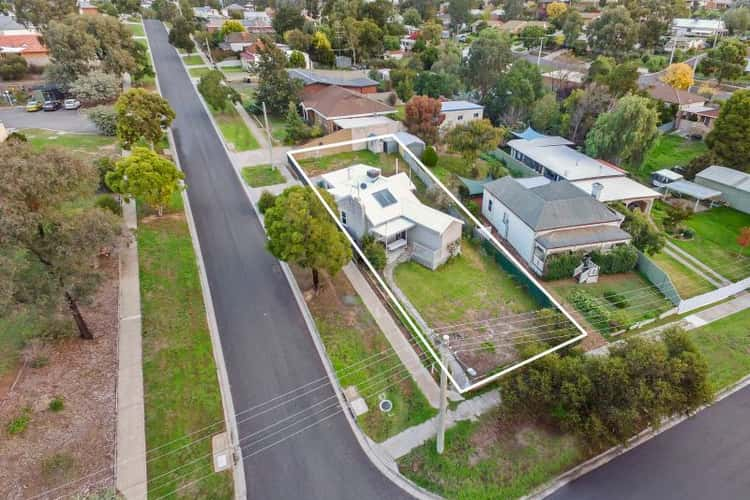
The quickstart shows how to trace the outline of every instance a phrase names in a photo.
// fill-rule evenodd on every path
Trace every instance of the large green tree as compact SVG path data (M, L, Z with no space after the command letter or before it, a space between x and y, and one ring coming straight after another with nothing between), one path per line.
M738 90L723 105L713 128L706 137L706 143L710 149L718 158L724 166L737 168L750 173L750 90Z
M589 45L595 52L621 58L633 49L638 37L638 26L633 20L628 10L624 6L606 8L601 16L592 22L587 29Z
M355 64L359 61L366 61L370 59L382 56L383 50L383 32L376 23L368 19L362 20L358 20L351 18L346 18L343 23L345 35L349 43L349 47L353 49L353 59Z
M561 116L560 107L554 93L547 93L534 103L530 115L530 124L536 130L546 134L555 135L559 132Z
M698 68L699 71L705 74L715 76L719 83L728 79L736 79L742 76L746 63L746 55L747 47L743 42L735 38L728 38L719 42L718 46L709 50L706 57L700 61Z
M613 110L599 116L588 134L586 141L586 152L591 156L635 166L639 165L644 153L658 136L658 115L650 99L638 96L631 95L621 98Z
M239 94L235 89L224 84L224 74L219 70L212 70L200 77L198 88L199 91L206 101L212 108L222 111L226 109L228 105L242 101Z
M182 182L184 175L172 162L149 148L137 147L133 149L132 154L118 161L114 170L107 173L105 179L106 184L113 192L121 194L128 198L136 198L141 199L157 210L158 216L162 216L165 207L174 193L184 189Z
M164 130L174 121L175 113L167 101L159 95L142 89L130 89L119 97L115 105L115 110L117 114L117 135L125 148L129 149L143 140L153 147L163 138Z
M298 7L290 3L285 3L277 9L276 13L272 21L272 26L280 38L285 32L296 29L302 30L304 23L304 19L301 15Z
M15 15L18 22L27 26L34 26L44 32L51 21L56 19L58 20L63 18L69 14L75 13L77 9L77 0L14 0L13 3Z
M466 162L470 170L463 175L470 174L476 178L475 165L476 161L480 153L498 148L505 134L504 130L493 126L491 122L487 119L473 120L465 124L457 125L451 128L446 135L446 141L451 151L459 153Z
M299 94L301 90L301 83L297 80L290 78L286 70L287 60L285 53L269 40L265 39L258 50L259 60L253 71L258 75L259 82L256 99L259 103L265 102L269 111L277 116L283 116L287 111L290 102L295 104L299 102Z
M471 44L468 56L464 63L463 74L467 86L478 91L480 98L484 99L491 89L495 85L507 68L514 60L510 47L510 38L497 30L482 30L477 39Z
M640 210L632 210L621 207L617 208L625 213L625 218L622 224L622 228L632 236L632 244L641 251L650 255L658 253L665 246L665 237L663 233L656 228L647 215L643 214Z
M514 127L525 121L530 113L533 103L539 99L544 93L542 76L538 67L522 58L514 62L508 71L500 76L494 87L485 99L486 113L494 123Z
M183 49L186 53L190 54L195 51L195 44L191 36L194 30L194 25L183 16L178 16L175 20L171 29L170 28L168 39L170 44L179 49Z
M67 308L76 324L80 337L92 340L93 335L79 308L79 304L93 296L101 279L95 262L102 249L115 245L119 227L112 213L101 210L81 201L94 196L98 183L98 173L93 165L60 148L52 148L39 151L24 142L8 141L0 147L3 166L0 170L0 259L13 268L0 271L3 283L0 302L32 303L54 314Z
M274 205L265 211L265 224L268 236L268 249L274 256L283 261L295 264L312 270L314 289L318 291L320 284L319 271L323 270L332 275L336 274L352 257L351 247L345 235L339 230L311 187L296 186L287 189L276 198ZM325 191L319 190L329 207L336 213L337 208L330 194Z
M561 132L572 141L582 145L588 132L594 124L598 116L610 110L614 99L605 86L597 83L592 83L584 89L575 89L562 103Z

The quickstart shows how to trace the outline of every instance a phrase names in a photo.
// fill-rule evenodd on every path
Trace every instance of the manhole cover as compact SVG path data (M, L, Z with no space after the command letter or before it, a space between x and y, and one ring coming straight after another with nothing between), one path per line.
M391 401L386 399L382 399L379 404L379 408L382 412L386 413L390 412L393 408L393 405Z

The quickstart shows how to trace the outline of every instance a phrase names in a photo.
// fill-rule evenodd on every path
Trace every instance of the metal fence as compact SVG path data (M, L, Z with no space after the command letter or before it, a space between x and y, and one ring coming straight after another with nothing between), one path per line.
M683 300L669 277L660 267L644 254L640 250L636 268L657 288L662 292L662 294L676 306L680 306Z
M681 314L694 310L707 305L715 303L750 288L750 277L743 280L730 284L718 289L699 295L682 301L678 306L678 313Z

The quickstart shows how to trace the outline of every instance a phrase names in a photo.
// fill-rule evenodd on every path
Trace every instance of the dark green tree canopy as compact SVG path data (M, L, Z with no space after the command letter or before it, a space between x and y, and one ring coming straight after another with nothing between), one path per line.
M224 110L231 104L241 101L241 97L235 89L224 84L224 74L219 70L211 70L200 78L198 86L199 91L209 105L216 110Z
M723 105L713 128L706 138L706 142L712 153L716 156L723 166L739 169L750 173L750 90L741 90L736 92Z
M299 94L301 90L301 83L294 79L290 78L286 70L287 64L287 58L284 52L268 39L264 39L258 51L259 61L254 70L258 76L259 82L256 99L259 103L265 102L269 112L277 116L284 116L287 111L290 102L295 104L299 103Z
M117 114L117 135L124 147L128 149L142 140L153 146L163 138L164 131L173 121L175 114L167 101L159 95L142 89L130 89L119 97L115 105L115 110Z

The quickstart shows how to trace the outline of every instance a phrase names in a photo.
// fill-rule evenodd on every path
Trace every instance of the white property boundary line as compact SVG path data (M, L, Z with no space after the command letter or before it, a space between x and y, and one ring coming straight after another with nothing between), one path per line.
M561 349L586 337L588 333L572 316L518 261L513 255L508 252L492 234L440 181L394 134L376 136L294 150L287 152L287 158L294 164L295 168L303 177L305 184L311 187L321 203L339 228L345 235L356 251L359 256L365 263L389 298L396 306L400 314L404 316L409 326L417 335L437 364L446 372L449 379L459 393L464 393L484 386L513 371L547 355ZM579 330L581 334L558 345L509 367L501 371L463 388L459 386L455 379L434 350L431 343L417 326L381 276L377 271L356 242L343 225L331 207L327 204L317 188L293 155L303 153L311 153L323 150L375 141L387 140L394 140L399 146L399 152L406 152L423 170L450 198L470 219L482 233L488 239L494 244L513 265L517 267L574 326Z

